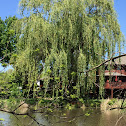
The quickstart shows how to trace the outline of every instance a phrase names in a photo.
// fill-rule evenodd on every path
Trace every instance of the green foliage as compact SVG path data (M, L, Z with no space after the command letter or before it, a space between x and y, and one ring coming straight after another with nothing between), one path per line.
M36 96L36 84L37 80L41 78L43 82L43 88L42 92L43 97L54 98L58 99L60 97L71 97L72 99L76 97L80 98L85 97L91 91L95 90L94 84L96 81L96 71L98 70L93 70L87 73L85 71L90 69L100 64L105 60L104 56L107 55L109 58L115 50L115 46L120 51L123 40L123 36L120 30L120 27L118 23L116 13L113 6L114 5L113 0L60 0L61 1L49 0L44 1L42 0L37 1L31 0L20 0L20 10L23 18L15 23L14 29L19 37L17 41L16 48L16 53L12 56L11 60L14 68L15 80L19 80L18 84L22 86L25 96L34 97ZM100 73L99 82L100 87L99 90L99 95L103 96L104 78L104 65L99 68ZM13 30L10 29L8 34L14 34ZM27 13L29 15L24 15Z
M5 103L4 102L3 100L0 100L0 108L4 108Z
M5 121L5 119L1 118L0 117L0 121Z
M29 98L31 99L26 99L26 101L25 101L27 104L34 105L38 102L37 99L33 98Z
M54 111L50 108L48 108L47 110L48 112L52 112Z
M80 98L79 101L80 102L84 104L84 99Z
M3 59L2 62L6 62L8 63L10 59L11 54L14 50L15 52L16 47L17 37L13 27L13 25L17 19L14 15L13 17L9 17L4 20L4 22L0 17L0 59L4 58ZM3 67L7 67L5 66L3 65Z
M3 67L7 67L7 63L3 63L1 64Z
M78 97L74 94L72 94L69 96L73 99L77 98Z
M76 74L77 73L73 72L71 73L72 77L76 76Z
M84 100L85 106L90 107L97 107L95 108L100 107L101 101L102 100L94 99L87 99L85 102Z
M70 103L66 103L68 104L64 107L69 110L73 109L73 107Z
M28 116L26 115L22 116L25 118Z
M20 85L20 80L15 80L19 78L15 78L14 70L10 69L8 71L1 73L0 74L0 97L3 98L7 98L14 97L19 98L23 96L22 92L20 88L22 88Z
M107 104L111 106L115 104L117 100L118 99L114 99L114 98L110 100Z
M87 116L87 117L91 115L88 113L86 113L85 116Z
M5 110L3 109L9 110L11 110L9 111L16 109L14 108L18 107L21 101L21 99L18 99L13 98L9 99L0 99L0 105L1 109Z

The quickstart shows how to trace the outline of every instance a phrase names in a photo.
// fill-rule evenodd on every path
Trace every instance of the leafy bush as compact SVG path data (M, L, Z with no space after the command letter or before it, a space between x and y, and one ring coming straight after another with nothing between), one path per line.
M116 100L117 99L112 98L114 99L112 99L106 104L110 105L110 106L115 104Z

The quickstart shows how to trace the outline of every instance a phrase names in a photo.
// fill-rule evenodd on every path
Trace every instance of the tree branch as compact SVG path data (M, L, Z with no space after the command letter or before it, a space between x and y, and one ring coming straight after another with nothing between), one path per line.
M100 64L90 69L83 72L79 72L82 73L87 73L97 68L98 68L104 64L110 61L121 57L126 56L126 54L123 54L109 59L107 60L106 60Z

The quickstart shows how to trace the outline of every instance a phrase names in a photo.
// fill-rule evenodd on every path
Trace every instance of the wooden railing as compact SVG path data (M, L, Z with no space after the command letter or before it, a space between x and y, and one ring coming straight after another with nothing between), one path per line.
M107 79L107 83L106 81L104 88L105 86L105 89L113 89L111 88L116 89L126 89L126 82L121 82L121 80L118 82L109 82Z

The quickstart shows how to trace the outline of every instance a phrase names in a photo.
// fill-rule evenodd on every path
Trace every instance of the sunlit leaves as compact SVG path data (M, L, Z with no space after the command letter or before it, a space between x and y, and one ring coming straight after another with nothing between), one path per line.
M119 25L117 21L117 17L114 9L112 0L45 0L20 0L20 9L24 17L19 23L21 27L21 32L19 40L17 44L17 53L15 65L16 70L21 72L24 78L23 85L27 79L27 81L31 88L38 78L39 74L41 74L44 90L45 88L45 95L51 97L57 97L61 95L64 96L64 94L71 95L69 94L73 93L78 96L83 96L87 93L93 90L96 79L96 70L91 71L88 73L84 72L96 66L101 63L105 60L104 56L108 54L108 58L115 50L116 44L119 51L123 37ZM103 73L104 66L99 70L103 72L101 72L99 81L100 83L100 93L102 96L104 81L104 77ZM48 88L52 90L51 92L48 92ZM40 65L40 60L41 62L41 68Z

